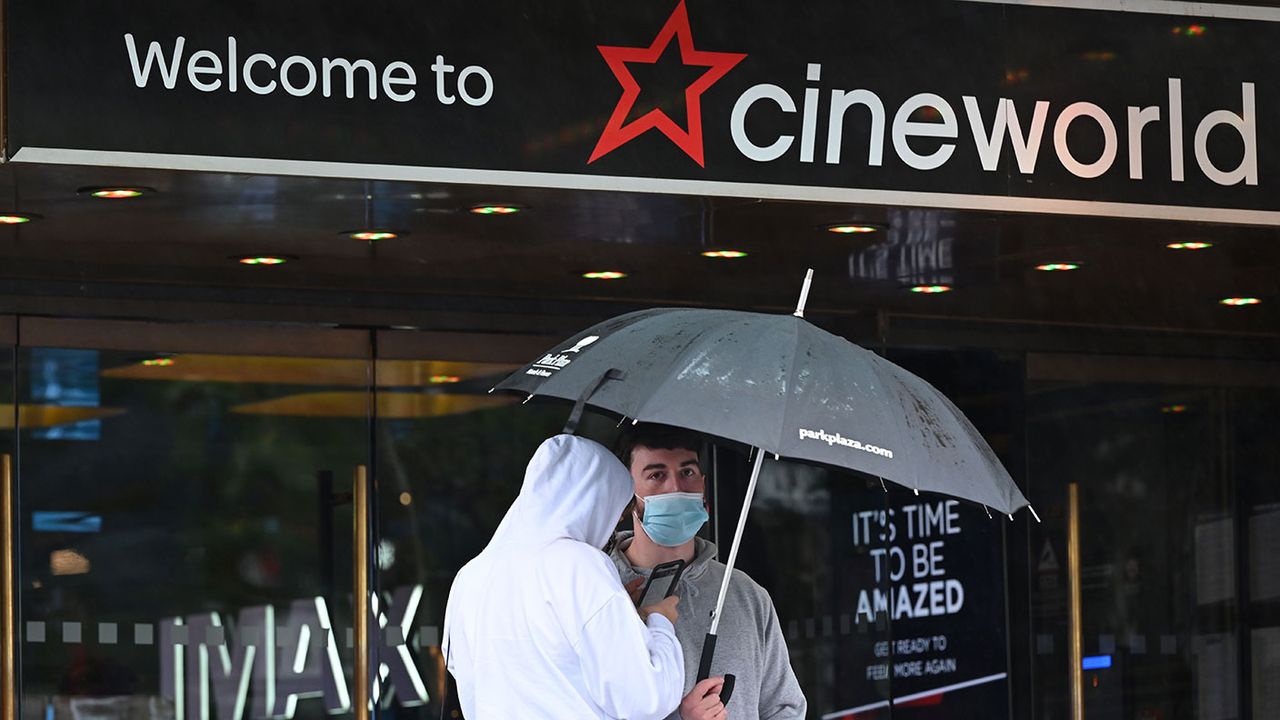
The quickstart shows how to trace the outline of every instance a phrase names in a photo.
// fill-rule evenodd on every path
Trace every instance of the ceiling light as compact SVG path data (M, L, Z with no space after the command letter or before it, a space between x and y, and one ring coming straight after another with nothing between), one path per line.
M473 214L482 215L512 215L521 212L524 208L514 205L499 205L483 204L472 206L469 211Z
M399 501L402 506L406 506L410 505L412 501L412 497L410 493L406 492L402 492L399 496Z
M174 365L175 361L171 358L165 357L143 359L140 364L147 367L168 367Z
M1013 84L1025 81L1029 79L1030 73L1028 69L1022 68L1006 70L1005 81L1006 84Z
M41 216L24 213L5 213L0 215L0 224L9 225L25 224Z
M618 271L594 271L583 273L582 277L586 279L597 280L617 280L627 277L627 273Z
M134 186L108 186L106 187L88 187L79 189L77 192L81 194L87 194L93 197L101 199L126 199L139 197L148 193L155 193L154 189L148 187Z
M855 234L872 233L880 231L883 227L875 224L857 223L841 223L826 226L826 230L833 233L842 234Z
M736 259L745 257L749 254L739 250L725 249L723 250L708 250L701 253L702 257L717 259Z
M264 255L244 255L231 258L244 265L261 265L265 266L280 265L297 258L290 256L278 255L274 256Z
M461 377L456 375L433 375L429 377L429 382L432 384L447 384L456 383L461 381Z
M1256 305L1261 303L1261 299L1254 297L1228 297L1220 300L1218 303L1229 306L1241 306Z
M1193 37L1203 36L1207 29L1205 25L1193 24L1186 26L1177 26L1172 29L1172 34Z
M1078 263L1072 263L1068 262L1064 263L1048 263L1035 266L1036 270L1044 272L1072 271L1080 268L1082 266Z
M1190 242L1177 242L1167 243L1166 248L1174 250L1201 250L1213 247L1213 243L1205 242L1192 241Z
M925 294L939 294L949 292L953 290L952 286L939 284L932 285L918 285L910 287L910 291L914 293Z
M352 239L370 242L393 239L404 233L397 231L386 229L366 229L364 230L356 230L344 231L342 234L346 235Z

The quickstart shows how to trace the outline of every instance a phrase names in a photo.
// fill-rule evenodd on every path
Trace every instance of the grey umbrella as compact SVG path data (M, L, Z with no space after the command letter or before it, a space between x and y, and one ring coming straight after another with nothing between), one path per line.
M795 314L783 315L700 309L649 309L615 317L579 333L504 380L494 389L527 393L527 399L546 397L577 401L569 425L574 425L587 403L635 422L652 422L682 427L742 443L757 449L741 514L727 560L730 572L735 564L744 526L765 456L818 463L868 473L915 490L935 492L969 500L1008 515L1029 504L980 434L955 406L927 382L875 354L804 321L803 309L809 286L808 276ZM698 676L706 677L731 572L725 573Z

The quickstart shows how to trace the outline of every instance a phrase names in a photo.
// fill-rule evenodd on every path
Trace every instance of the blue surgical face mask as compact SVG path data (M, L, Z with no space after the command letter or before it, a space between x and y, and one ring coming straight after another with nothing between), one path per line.
M701 494L676 492L648 496L644 498L644 516L640 521L643 530L656 544L668 547L676 547L684 544L693 539L699 530L709 520Z

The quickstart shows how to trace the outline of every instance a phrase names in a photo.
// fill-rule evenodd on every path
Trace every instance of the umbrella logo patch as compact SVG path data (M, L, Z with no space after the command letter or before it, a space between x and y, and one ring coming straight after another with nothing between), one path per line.
M529 375L547 378L570 364L573 359L570 355L579 353L599 340L600 336L592 335L582 339L573 346L563 351L554 353L547 353L540 359L532 364L525 373Z
M567 349L564 354L578 353L587 347L600 339L600 336L592 335L582 339L571 348Z
M829 434L822 430L813 431L809 429L799 428L799 440L814 440L824 442L830 446L839 445L887 458L891 460L894 456L893 451L844 437L839 433Z

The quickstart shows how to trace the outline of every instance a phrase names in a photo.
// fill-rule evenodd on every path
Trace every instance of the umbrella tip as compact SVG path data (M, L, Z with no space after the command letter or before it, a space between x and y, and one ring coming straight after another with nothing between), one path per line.
M526 404L531 400L533 399L534 395L533 393L530 393L522 403L522 404Z
M1032 506L1028 503L1028 510L1030 511L1037 523L1042 523L1041 519Z
M796 317L803 318L806 304L809 293L814 272L813 268L809 268L804 279L800 295L794 315Z
M988 506L984 504L983 506L987 516L990 519L992 519L992 516Z

